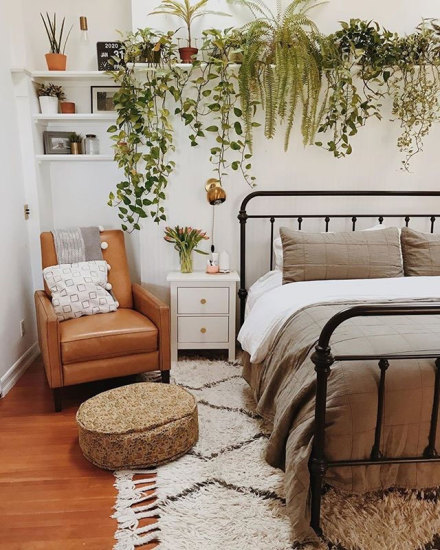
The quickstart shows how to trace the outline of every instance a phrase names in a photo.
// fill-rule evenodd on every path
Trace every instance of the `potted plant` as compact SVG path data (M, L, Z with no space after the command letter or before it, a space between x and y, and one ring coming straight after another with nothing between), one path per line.
M230 16L230 14L203 9L207 4L209 0L200 0L194 4L190 4L189 0L184 0L180 2L176 0L163 0L161 3L150 15L155 14L162 14L173 15L183 20L187 29L188 35L188 47L178 48L182 63L191 63L194 56L198 53L198 49L192 46L192 36L191 27L194 20L208 14Z
M69 136L71 152L71 154L75 155L82 154L82 146L83 136L74 132Z
M49 70L58 70L62 71L66 70L66 65L67 57L65 54L66 45L72 29L71 25L63 44L63 40L65 21L65 17L63 19L58 33L57 30L57 24L56 15L54 12L52 20L46 11L46 18L40 13L50 44L50 53L45 54L47 65Z
M190 227L181 227L177 225L173 228L169 227L165 227L165 235L164 239L168 242L173 243L175 248L179 253L181 268L182 273L192 273L192 252L193 250L199 254L208 255L208 253L197 249L197 247L202 240L208 240L209 238L206 233L199 229L194 229Z
M57 114L58 110L59 100L63 100L65 96L64 92L61 86L56 85L52 83L45 84L40 84L37 90L37 93L39 97L40 108L42 114Z

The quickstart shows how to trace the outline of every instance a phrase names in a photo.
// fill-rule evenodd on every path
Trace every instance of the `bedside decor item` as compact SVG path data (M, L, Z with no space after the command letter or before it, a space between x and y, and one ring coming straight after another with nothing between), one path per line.
M94 134L86 134L85 140L85 154L90 155L98 155L99 153L99 141L96 135Z
M43 133L44 149L44 153L48 155L59 154L71 154L70 142L70 138L71 132L45 131Z
M230 14L203 9L207 4L209 0L200 0L194 4L190 4L189 0L185 0L182 2L175 0L163 0L161 3L150 15L159 14L173 15L184 21L188 35L187 41L189 46L185 47L179 48L179 52L182 63L192 63L194 56L198 54L198 49L192 46L192 32L191 27L194 20L205 15L219 15L230 16Z
M219 269L220 273L229 273L230 271L230 258L228 253L224 250L220 253L219 258Z
M222 186L220 180L213 178L211 178L206 182L205 187L207 194L207 199L210 205L212 205L212 220L211 243L211 252L214 253L215 249L214 241L215 225L215 206L219 205L225 202L227 196L225 191Z
M75 155L82 154L82 152L83 154L82 147L83 136L74 132L69 135L71 154Z
M167 279L170 283L171 301L171 362L177 362L179 349L228 349L228 361L235 361L236 337L235 325L236 313L236 287L239 277L236 272L220 275L214 275L203 272L195 272L188 274L177 272L168 273Z
M97 42L97 56L98 70L101 71L115 70L119 70L121 65L114 62L114 58L123 59L122 46L121 42L117 41L108 41L104 42Z
M65 101L61 101L60 104L60 108L62 113L65 114L75 114L76 110L76 107L74 102Z
M47 12L45 17L40 13L50 44L50 53L45 54L48 70L65 71L66 69L67 56L65 54L66 45L72 29L72 26L71 26L63 43L63 39L65 23L65 18L63 18L59 31L57 33L57 26L56 13L54 13L52 19Z
M201 230L190 227L181 227L177 225L173 228L169 227L165 227L165 235L164 239L168 242L173 243L175 248L179 253L181 268L182 273L192 273L192 252L194 251L200 254L206 255L209 253L197 249L197 247L202 240L207 240L210 238Z
M166 463L176 459L190 450L199 439L197 403L195 397L181 386L143 382L115 388L92 397L81 405L76 416L79 433L79 444L86 459L101 468L112 470L154 466Z
M62 87L58 85L51 83L45 84L40 84L37 89L37 94L39 98L41 113L49 115L58 113L59 101L65 100L65 95Z
M106 113L115 111L114 96L119 89L119 86L106 86L102 87L95 86L91 86L91 113Z

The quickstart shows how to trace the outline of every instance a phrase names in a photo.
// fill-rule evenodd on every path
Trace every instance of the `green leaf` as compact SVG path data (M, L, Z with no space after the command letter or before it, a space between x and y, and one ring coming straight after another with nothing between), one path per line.
M211 132L218 132L218 126L214 125L208 127L207 126L206 131Z

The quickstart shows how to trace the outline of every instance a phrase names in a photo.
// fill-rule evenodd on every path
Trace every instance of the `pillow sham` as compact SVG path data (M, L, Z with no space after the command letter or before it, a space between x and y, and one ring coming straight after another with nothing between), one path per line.
M307 233L281 227L280 232L283 248L283 285L291 282L319 280L361 279L399 277L403 275L403 268L401 258L399 232L397 228L390 228L374 231L343 232L337 233Z
M440 275L440 234L422 233L406 227L403 227L401 234L401 238L404 270L405 276L436 276Z
M52 296L52 304L59 321L100 313L108 313L117 309L119 304L108 291L113 287L107 280L108 264L103 260L92 261L69 264L61 264L48 267L43 270L43 275Z

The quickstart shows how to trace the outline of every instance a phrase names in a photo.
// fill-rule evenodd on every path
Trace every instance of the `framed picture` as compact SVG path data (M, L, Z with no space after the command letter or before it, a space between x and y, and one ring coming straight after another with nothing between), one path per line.
M106 113L110 112L115 111L115 108L113 98L115 94L118 90L120 86L105 86L101 87L95 86L91 86L91 113Z
M123 57L122 44L118 41L111 41L109 42L97 42L97 52L98 70L101 71L118 70L121 65L117 63L111 63L110 60L119 59L122 63Z
M71 132L44 131L43 135L44 147L44 154L71 154L70 143L69 137L71 134Z

